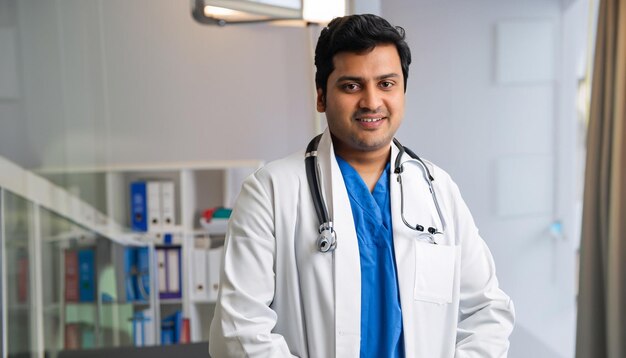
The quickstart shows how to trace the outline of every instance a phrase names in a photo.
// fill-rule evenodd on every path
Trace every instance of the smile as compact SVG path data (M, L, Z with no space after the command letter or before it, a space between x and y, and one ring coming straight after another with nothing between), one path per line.
M384 117L380 117L382 118L358 118L357 120L361 122L365 122L369 123L372 122L376 122L380 121L384 119Z

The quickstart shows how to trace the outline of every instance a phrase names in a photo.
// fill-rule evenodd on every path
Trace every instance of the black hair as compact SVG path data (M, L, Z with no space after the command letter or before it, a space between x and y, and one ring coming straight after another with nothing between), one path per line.
M342 52L361 52L373 49L378 44L391 44L395 45L399 55L404 79L404 90L406 91L407 82L411 57L410 50L405 40L405 30L399 26L393 26L386 20L378 16L370 14L362 15L351 15L333 19L320 33L315 52L315 60L316 72L315 79L317 88L322 89L322 93L325 97L328 78L334 69L333 59L336 54Z

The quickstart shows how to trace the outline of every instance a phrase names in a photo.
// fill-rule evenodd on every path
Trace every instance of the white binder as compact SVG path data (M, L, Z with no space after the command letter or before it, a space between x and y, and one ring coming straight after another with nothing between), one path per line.
M221 260L223 247L219 247L214 249L208 250L208 258L207 256L208 264L208 299L213 302L216 301L218 291L220 274Z
M180 250L167 250L167 269L168 275L167 279L168 283L168 292L175 294L180 294L181 290L180 274L179 270L180 266Z
M160 199L161 209L162 229L164 233L171 233L175 225L175 187L173 181L164 181L160 183L161 195Z
M194 248L192 256L192 293L192 299L202 301L208 300L209 296L209 286L207 274L208 267L207 266L207 259L208 255L206 249L202 249Z
M158 286L158 290L159 294L168 292L167 277L167 273L166 250L156 250L157 260L157 268Z
M161 184L157 181L148 181L146 185L147 199L147 203L148 211L147 209L148 221L148 232L162 232L162 222L161 199Z

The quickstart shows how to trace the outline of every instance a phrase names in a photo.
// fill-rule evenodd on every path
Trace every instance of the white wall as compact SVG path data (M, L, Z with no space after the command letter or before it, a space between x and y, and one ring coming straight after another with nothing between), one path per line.
M15 2L7 0L0 0L0 31L2 38L0 42L0 149L0 155L10 158L17 158L21 145L20 140L25 132L24 123L19 119L23 117L21 98L22 89L20 86L20 77L15 75L19 72L18 50L19 46L19 41L17 27L17 12Z
M24 120L27 124L19 152L11 158L26 167L69 166L114 163L126 163L221 159L273 159L295 150L313 133L312 61L308 44L309 29L260 25L221 28L196 24L191 17L189 1L93 1L70 0L43 2L26 0L18 2L19 25L24 73L26 112Z
M548 0L518 1L482 0L472 1L434 1L396 0L382 2L382 15L406 29L413 56L408 88L406 118L399 134L404 143L449 171L458 183L479 227L495 258L501 285L513 297L517 312L517 326L512 338L511 357L573 357L575 333L575 296L576 196L575 185L577 119L570 109L574 107L575 75L570 67L584 55L584 33L587 17L578 10L586 7L586 1L572 1L567 4ZM498 26L521 23L531 29L550 27L553 40L546 53L523 54L524 47L535 47L546 39L531 32L521 34L519 41L498 43ZM537 68L529 67L538 58L548 58L551 71L547 76L504 82L498 71L504 65L513 77L536 72ZM548 228L557 220L563 222L564 236L556 238ZM513 58L513 64L502 64L508 53L521 52L522 60Z

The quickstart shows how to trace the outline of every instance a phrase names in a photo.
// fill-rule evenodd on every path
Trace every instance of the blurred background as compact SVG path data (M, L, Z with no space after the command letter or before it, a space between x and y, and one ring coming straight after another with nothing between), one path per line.
M105 214L121 227L128 227L128 212L112 210L127 204L110 189L119 178L102 173L171 172L180 198L186 195L209 197L214 187L234 193L230 197L218 193L215 201L193 198L189 215L185 204L176 204L179 225L195 230L199 207L228 205L236 193L236 169L274 160L303 148L312 136L325 127L324 118L314 111L313 49L322 25L297 23L211 24L191 17L197 1L143 0L0 0L0 155L3 159L0 187L6 187L0 217L4 217L2 266L3 292L3 356L36 355L68 348L67 331L55 338L43 337L57 328L71 332L62 288L46 288L48 268L63 266L54 276L59 283L68 277L59 252L78 245L91 231L89 225L67 214L41 223L43 217L56 217L59 211L32 191L32 174ZM586 133L597 0L384 0L354 0L346 2L347 13L375 13L404 28L413 56L406 99L406 116L397 137L415 152L447 170L456 181L495 260L501 287L514 299L518 318L511 342L510 358L573 358L575 346L577 286ZM31 281L25 303L42 307L24 314L11 313L12 292L19 292L19 279ZM215 180L219 184L189 192L185 188L185 170L206 171L191 183ZM182 295L182 316L211 316L211 305L196 307ZM125 339L107 341L99 328L82 348L122 345ZM116 235L104 229L88 247L98 247L97 242ZM192 323L192 331L207 329L208 323ZM49 294L54 316L45 312ZM206 334L198 332L190 341L202 341ZM69 237L66 245L59 233L75 232ZM41 213L31 206L42 206L53 213Z

